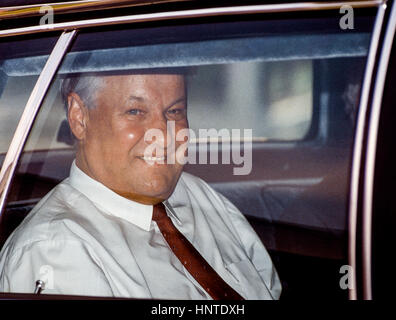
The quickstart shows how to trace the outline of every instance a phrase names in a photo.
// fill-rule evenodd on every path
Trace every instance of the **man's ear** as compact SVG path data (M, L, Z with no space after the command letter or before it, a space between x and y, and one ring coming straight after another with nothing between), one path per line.
M72 132L76 139L80 141L85 138L87 119L88 121L88 111L85 105L78 94L73 92L68 95L67 99L68 103L68 121Z

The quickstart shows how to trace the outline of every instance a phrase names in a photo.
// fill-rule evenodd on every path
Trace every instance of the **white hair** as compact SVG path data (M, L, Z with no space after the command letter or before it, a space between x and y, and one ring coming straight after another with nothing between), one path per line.
M87 108L92 109L96 107L96 100L97 92L103 87L104 83L103 77L99 76L84 76L78 75L63 79L61 86L61 92L64 103L67 112L68 107L68 103L67 99L69 94L73 92L79 95L82 100Z

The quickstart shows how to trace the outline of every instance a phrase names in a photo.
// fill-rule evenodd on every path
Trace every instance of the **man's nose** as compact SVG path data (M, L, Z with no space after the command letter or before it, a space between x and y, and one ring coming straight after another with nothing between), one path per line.
M165 149L170 147L174 139L175 133L174 124L172 121L168 121L165 116L157 116L152 122L149 128L147 129L151 131L149 136L153 137L149 143L155 143L160 147Z

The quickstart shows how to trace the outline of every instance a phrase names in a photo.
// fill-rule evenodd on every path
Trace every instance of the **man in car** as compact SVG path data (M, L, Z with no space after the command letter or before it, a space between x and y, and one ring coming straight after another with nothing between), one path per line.
M33 292L40 287L43 293L144 298L187 299L278 299L281 292L280 281L268 254L258 237L238 209L199 178L183 172L183 161L178 161L185 153L186 140L176 138L188 128L185 78L182 73L150 73L71 77L64 81L62 90L67 103L69 124L77 143L76 157L68 177L42 199L7 241L1 253L0 264L0 291Z

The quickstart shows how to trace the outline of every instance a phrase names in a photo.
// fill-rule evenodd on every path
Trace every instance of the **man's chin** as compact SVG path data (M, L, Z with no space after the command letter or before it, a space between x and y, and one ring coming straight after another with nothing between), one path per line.
M165 200L169 198L172 193L174 188L167 187L165 188L153 188L147 189L143 188L134 192L117 190L112 190L121 196L130 200L140 203L150 205L156 204Z
M127 198L133 201L144 204L149 205L153 205L164 201L169 198L170 195L166 194L156 195L158 194L129 194Z
M129 181L124 184L123 190L112 190L124 197L134 201L146 204L155 204L163 201L169 198L173 191L182 172L178 170L157 170L149 172L146 170L141 170L134 168L133 174L128 172L124 174L129 177ZM138 171L141 175L135 175Z

